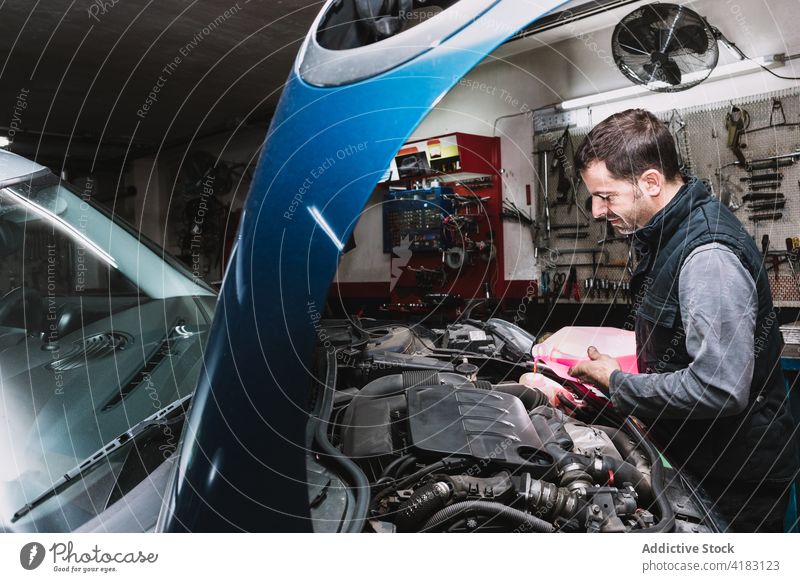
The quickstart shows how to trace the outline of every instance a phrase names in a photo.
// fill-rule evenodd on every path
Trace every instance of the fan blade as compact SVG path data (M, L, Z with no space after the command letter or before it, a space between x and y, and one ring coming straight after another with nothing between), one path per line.
M698 54L705 53L709 48L709 40L704 26L691 24L692 25L686 25L674 31L672 37L667 44L666 49L662 52L669 53L674 53L680 51L689 51Z
M675 86L680 84L682 76L678 64L667 56L661 53L654 53L651 62L644 65L643 68L650 76L650 82L655 81L660 81Z
M656 37L651 27L653 23L652 19L643 17L634 19L627 23L623 24L617 38L620 45L632 52L641 52L645 54L649 54L656 49Z

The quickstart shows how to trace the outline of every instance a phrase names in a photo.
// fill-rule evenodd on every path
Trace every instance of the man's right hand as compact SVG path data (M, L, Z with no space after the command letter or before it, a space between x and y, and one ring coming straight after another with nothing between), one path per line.
M569 375L591 385L607 394L610 381L610 377L613 371L621 369L618 361L610 356L605 354L601 354L594 346L590 346L587 351L590 361L581 362L571 367L568 371Z

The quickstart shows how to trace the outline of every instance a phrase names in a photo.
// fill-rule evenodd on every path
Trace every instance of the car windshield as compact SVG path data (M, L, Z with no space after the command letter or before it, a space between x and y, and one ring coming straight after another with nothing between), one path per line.
M75 225L71 219L76 207L70 208L71 193L59 185L59 180L54 175L46 175L38 180L17 184L0 190L0 230L3 242L2 255L2 270L0 282L7 300L18 294L20 306L28 306L31 301L48 297L70 298L84 295L123 296L138 295L141 291L130 279L121 273L116 260L91 238L88 231L89 206L84 203L84 214ZM28 332L56 331L44 328L38 312L31 314L18 310L0 320L7 327L16 327L8 324L23 323Z
M201 350L216 296L209 288L166 260L163 251L141 241L140 237L46 170L0 188L0 424L0 528L16 531L69 531L103 510L122 490L119 482L129 461L123 451L109 459L103 470L97 470L22 519L12 520L14 513L49 488L74 467L134 425L192 391L201 365ZM172 429L163 439L172 442L159 450L163 461L175 448L179 434Z

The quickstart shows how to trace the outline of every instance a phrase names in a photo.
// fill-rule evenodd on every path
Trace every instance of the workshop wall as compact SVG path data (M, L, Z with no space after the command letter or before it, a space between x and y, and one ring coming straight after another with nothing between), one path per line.
M677 108L697 116L696 107L726 100L752 101L753 96L774 94L797 86L796 82L778 79L762 71L743 74L723 74L687 91L671 94L652 93L643 89L636 94L606 102L604 92L631 87L603 48L609 46L616 15L609 26L598 28L579 23L567 25L559 34L568 38L548 37L526 39L504 46L457 84L414 132L415 139L457 130L486 135L497 135L501 138L504 190L504 196L539 217L536 195L526 206L525 185L532 184L539 193L543 185L531 154L534 140L530 111L577 98L600 93L594 103L574 112L577 128L573 130L573 141L579 141L590 127L612 113L632 107L642 107L663 114ZM792 1L770 3L767 8L761 3L693 2L691 6L720 28L747 53L755 57L779 53L793 54L800 45L800 34L795 27L776 26L782 22L791 22ZM541 268L549 263L546 256L536 264L532 264L533 248L529 230L512 222L504 222L507 279L537 278ZM698 130L691 132L694 149L706 159L697 161L703 166L704 177L714 178L708 166L719 167L709 158L724 159L731 154L717 137L711 138L712 126L705 122L702 136L699 125ZM588 262L590 257L570 253L571 247L595 245L605 234L601 232L582 241L568 238L552 245L560 254L549 265ZM623 269L595 270L594 275L621 281ZM736 59L724 46L720 46L720 72ZM607 262L624 263L628 257L624 244L612 253ZM796 75L790 63L772 68L777 74ZM575 224L588 218L573 206L571 220ZM792 218L800 209L788 209L784 220L793 228ZM773 239L782 241L789 231L773 232ZM793 149L790 132L780 147ZM791 294L778 295L794 306ZM527 46L528 50L518 54L514 45ZM624 7L620 15L630 12L636 5ZM551 145L558 136L544 135ZM593 270L589 268L581 274L589 277ZM601 295L597 301L609 300Z
M532 111L571 99L631 86L614 64L608 49L613 28L619 18L635 8L636 3L600 16L502 46L456 85L437 105L415 131L409 141L458 132L501 137L503 196L534 216L538 215L537 196L527 196L528 187L535 192L542 187L532 154L533 146ZM716 22L745 50L756 56L778 52L788 52L787 44L800 45L799 33L793 30L784 35L775 35L773 18L788 17L791 1L775 2L766 13L758 3L692 2L692 7ZM684 93L664 95L648 93L604 104L600 95L596 104L575 113L580 125L590 125L613 112L636 106L662 111L783 88L792 85L762 73L747 76L708 81ZM503 227L504 275L506 279L523 281L538 278L543 261L535 262L530 229L518 223L505 221ZM339 280L343 282L385 282L390 280L390 260L376 249L361 246L348 253L339 268ZM381 231L381 214L372 207L381 199L373 196L356 229L356 242ZM720 59L720 65L736 60L723 47Z
M238 213L250 188L251 171L257 160L264 137L265 127L245 127L234 131L195 140L190 144L172 148L134 160L129 164L124 183L136 190L132 222L144 233L184 261L195 274L211 282L221 279L224 267L224 259L238 224ZM223 172L209 170L218 158ZM201 179L206 174L212 178Z
M383 214L382 205L386 189L378 187L373 193L361 214L353 236L356 245L354 249L344 254L338 268L337 275L334 285L338 282L380 283L389 283L391 271L391 254L383 252Z
M784 158L773 182L758 181L758 175L774 171L768 169L750 173L735 164L736 158L727 144L726 114L732 105L745 109L751 119L742 139L748 160L791 154L800 147L800 89L795 88L661 112L658 116L672 127L687 173L708 181L715 196L727 201L759 246L764 236L768 236L771 254L765 261L776 306L800 307L798 281L792 270L797 264L783 262L787 238L800 236L800 165ZM540 253L545 266L555 271L570 264L578 264L578 279L596 278L603 282L603 287L582 298L582 302L628 301L627 293L616 293L615 289L628 280L626 268L630 249L627 240L606 232L604 221L594 221L582 207L589 196L584 186L579 187L576 196L577 204L569 197L559 203L554 176L548 183L552 231L548 253ZM592 125L570 128L569 141L565 148L570 156ZM559 131L536 136L535 146L538 151L553 149L553 144L563 133ZM575 252L575 247L598 248L602 253L596 266L586 266L586 253ZM763 207L777 199L778 206ZM753 200L753 190L761 200ZM752 220L754 214L763 220ZM762 205L754 210L751 204ZM755 174L757 181L749 182Z

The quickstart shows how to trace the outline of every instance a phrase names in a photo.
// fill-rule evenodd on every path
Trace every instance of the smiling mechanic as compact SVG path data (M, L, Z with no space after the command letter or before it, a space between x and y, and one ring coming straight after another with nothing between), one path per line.
M604 390L621 412L641 418L670 458L695 475L730 522L732 531L783 531L783 520L789 499L788 490L799 466L794 423L789 413L780 362L782 340L761 255L739 220L713 197L699 179L681 177L673 138L664 124L645 110L629 110L610 116L593 129L575 153L576 166L592 196L593 217L607 219L619 233L629 235L640 259L631 279L635 317L634 321L639 374L622 373L616 360L589 347L590 360L574 366L569 373Z

